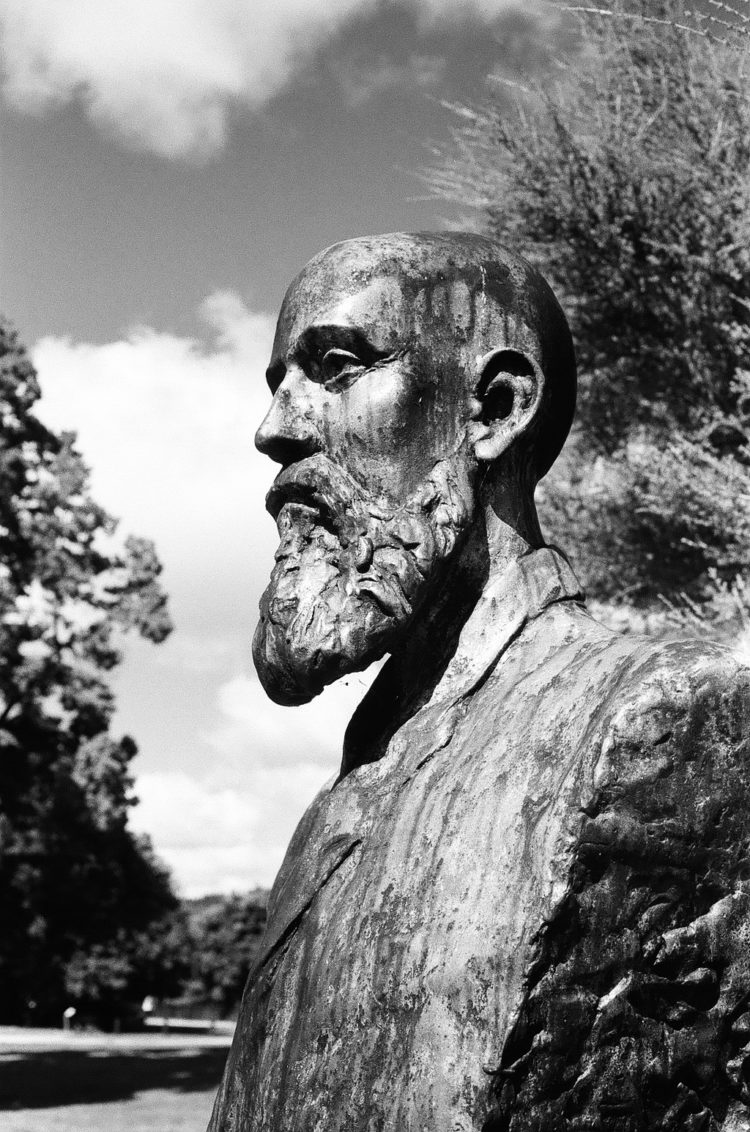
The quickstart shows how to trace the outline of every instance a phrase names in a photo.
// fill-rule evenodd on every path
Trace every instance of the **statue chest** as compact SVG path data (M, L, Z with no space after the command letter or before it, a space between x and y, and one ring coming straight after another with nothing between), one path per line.
M556 838L548 836L556 823L545 801L534 807L533 761L501 756L484 760L471 743L454 742L405 781L381 779L347 797L347 782L339 785L313 827L297 873L287 879L287 893L275 911L282 922L269 924L269 937L278 936L277 947L248 990L242 1017L257 1034L257 1088L271 1107L282 1091L297 1110L309 1113L299 1128L344 1129L354 1113L369 1111L380 1115L371 1128L415 1129L450 1112L454 1129L474 1129L488 1080L484 1069L497 1063L505 1034L520 1004L530 940L552 898ZM301 909L285 932L283 910Z

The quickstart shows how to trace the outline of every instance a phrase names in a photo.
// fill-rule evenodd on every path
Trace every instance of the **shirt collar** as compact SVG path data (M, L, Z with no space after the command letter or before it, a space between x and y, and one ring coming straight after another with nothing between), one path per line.
M583 589L563 553L551 546L529 552L511 563L488 583L461 632L456 651L428 701L394 734L382 758L353 769L347 776L366 784L379 778L388 778L394 771L408 781L416 770L437 752L450 744L466 700L484 683L526 624L554 603L571 600L584 601Z
M526 623L536 617L549 605L566 600L584 601L584 591L565 556L554 547L544 547L531 551L516 559L489 582L462 630L456 651L425 708L455 702L469 694L482 683L515 637L520 633Z

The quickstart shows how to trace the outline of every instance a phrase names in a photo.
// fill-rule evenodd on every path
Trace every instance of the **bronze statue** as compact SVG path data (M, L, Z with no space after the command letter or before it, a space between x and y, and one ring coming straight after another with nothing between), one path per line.
M211 1132L555 1132L559 1130L746 1129L749 1123L750 956L748 727L750 674L717 645L617 636L591 618L565 554L545 544L534 507L534 488L561 450L575 410L575 361L568 325L547 284L529 264L478 235L392 235L339 243L313 259L287 291L267 376L274 397L256 444L282 466L267 498L281 538L254 643L255 664L267 693L280 704L305 703L333 680L391 654L347 728L340 774L315 798L294 835L271 896L267 930L243 1000L237 1031L210 1126Z

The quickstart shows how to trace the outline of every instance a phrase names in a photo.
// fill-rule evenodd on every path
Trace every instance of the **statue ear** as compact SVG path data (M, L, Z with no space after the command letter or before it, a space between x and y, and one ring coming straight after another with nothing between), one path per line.
M544 379L538 363L525 353L509 349L498 349L478 359L479 374L473 397L471 435L476 458L483 462L492 462L505 452L515 440L527 430L537 413L541 399Z

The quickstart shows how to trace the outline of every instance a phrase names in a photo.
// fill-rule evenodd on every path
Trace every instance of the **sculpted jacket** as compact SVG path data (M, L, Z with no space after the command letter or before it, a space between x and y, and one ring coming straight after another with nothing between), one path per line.
M380 761L359 767L322 790L299 824L272 892L267 930L244 996L238 1027L209 1132L555 1132L559 1130L748 1129L750 1021L749 770L750 673L717 646L690 641L660 643L612 633L587 615L578 583L562 555L547 547L519 559L487 590L463 630L456 655L431 701L398 731Z

